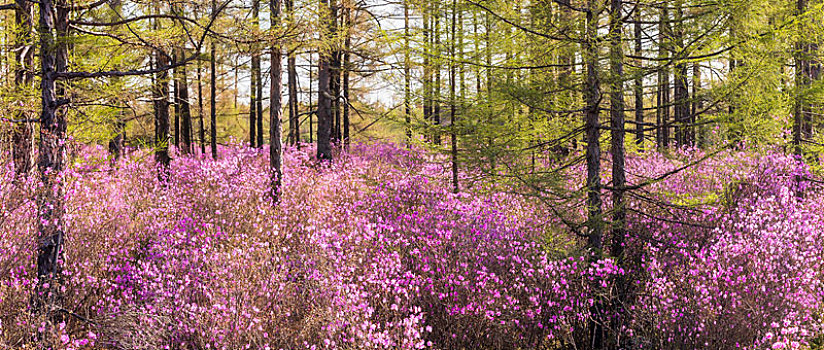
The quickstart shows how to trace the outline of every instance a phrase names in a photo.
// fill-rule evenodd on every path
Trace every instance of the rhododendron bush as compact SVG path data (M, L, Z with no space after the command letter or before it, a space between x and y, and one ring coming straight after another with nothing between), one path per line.
M694 162L692 166L631 192L627 265L619 267L613 259L596 259L584 252L580 237L564 222L583 219L583 210L573 201L536 200L522 189L476 185L453 195L439 156L388 144L357 145L331 163L317 164L307 149L287 151L282 202L274 207L268 197L267 153L238 146L221 148L218 160L179 156L173 163L168 182L158 182L151 155L138 151L113 166L102 149L83 148L66 174L67 228L62 320L51 336L65 348L372 349L492 349L563 348L579 342L595 304L614 293L614 279L620 275L634 284L622 335L635 348L803 348L822 332L819 316L824 298L824 196L806 166L793 158L769 151L727 152L708 157L699 151L685 151L667 156L653 152L628 158L629 181L638 183ZM10 164L3 163L0 223L0 348L21 346L44 324L27 310L34 283L35 179L14 181ZM581 187L581 168L569 168L564 178L566 188Z

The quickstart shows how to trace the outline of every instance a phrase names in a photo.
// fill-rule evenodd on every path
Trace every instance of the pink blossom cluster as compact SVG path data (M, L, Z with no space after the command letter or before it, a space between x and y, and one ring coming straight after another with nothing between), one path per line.
M613 258L594 259L583 250L583 240L561 222L582 219L582 209L573 201L537 201L515 185L487 186L481 183L454 195L440 157L392 144L355 145L331 163L317 164L308 146L286 151L283 198L276 207L269 200L266 152L235 145L221 148L218 160L178 155L172 163L169 181L159 183L150 152L137 151L113 165L102 148L84 147L74 155L71 168L62 176L66 185L66 247L62 307L65 320L52 329L55 341L66 349L109 348L285 349L560 348L581 340L594 305L614 294L616 276L634 282L622 336L637 348L791 348L805 346L822 331L817 316L824 300L822 195L802 163L776 152L730 152L719 154L634 192L629 197L628 264L619 267ZM33 285L36 179L15 179L4 155L0 183L0 347L22 346L43 323L27 311ZM704 157L699 150L667 155L651 152L628 159L629 181L640 182ZM564 177L569 188L581 187L581 170L573 166ZM492 181L471 177L465 173L463 181Z

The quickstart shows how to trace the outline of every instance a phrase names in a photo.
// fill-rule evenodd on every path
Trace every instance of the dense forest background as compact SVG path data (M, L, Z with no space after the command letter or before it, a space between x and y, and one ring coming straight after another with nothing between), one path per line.
M418 348L467 349L816 348L822 345L824 298L824 223L821 156L824 151L822 57L824 3L817 1L676 0L672 1L304 0L131 0L17 0L0 5L0 198L0 347L63 348Z

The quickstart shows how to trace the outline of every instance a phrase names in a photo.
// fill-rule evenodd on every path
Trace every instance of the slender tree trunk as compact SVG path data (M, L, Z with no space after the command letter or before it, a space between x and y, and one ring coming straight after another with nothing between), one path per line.
M643 69L643 61L639 59L636 62L639 68L639 73L635 74L634 85L635 109L636 130L635 139L637 146L643 149L644 145L645 132L644 109L644 98L643 79L644 77L642 73ZM635 41L634 54L640 58L643 54L642 39L641 10L639 6L634 13L634 37Z
M435 144L440 145L441 143L441 132L440 128L441 120L441 104L442 100L441 93L442 78L441 73L442 52L441 43L440 20L442 15L442 11L439 3L436 2L434 12L432 15L434 19L433 32L435 57L434 72L435 76L434 80L433 103L433 121L435 126L433 140Z
M14 78L15 88L18 95L22 97L28 89L32 87L34 78L34 49L31 42L32 37L34 14L32 2L25 0L16 0L15 18L16 30L14 49L15 55ZM31 119L31 114L21 108L14 115L19 121L15 124L12 136L13 148L13 158L15 173L18 177L25 177L31 172L33 165L33 140L34 124L26 120Z
M188 90L188 86L186 65L181 65L175 69L176 76L175 79L175 85L177 92L177 97L176 106L178 106L180 124L180 133L182 136L182 151L184 154L188 154L192 152L192 122L189 98ZM183 48L178 48L176 56L178 59L182 59L185 54ZM178 119L177 114L175 119Z
M658 144L658 148L665 148L669 146L669 126L670 96L669 71L667 67L661 67L659 70L658 82L659 80L658 92L659 96L658 113L659 117L658 126L659 139ZM668 50L669 36L669 14L666 3L661 9L659 21L659 58L663 63L669 56Z
M257 109L258 92L259 90L257 86L262 83L258 80L259 78L260 63L258 53L256 52L257 48L253 46L251 56L250 81L249 126L249 144L251 148L256 147L257 131L257 120L258 114ZM259 27L259 12L260 0L252 0L252 17L256 27Z
M181 122L180 117L181 113L180 98L179 94L181 89L178 78L179 74L179 68L175 68L173 71L172 83L174 88L172 99L174 111L174 145L179 149L182 142L181 137ZM177 60L181 58L177 55L176 51L173 56L173 62L177 62Z
M263 148L264 143L263 138L263 101L264 97L263 92L263 87L265 83L262 75L261 60L262 52L256 52L257 65L255 73L257 77L256 110L257 114L256 118L257 128L256 126L257 135L256 146L259 148Z
M210 42L210 123L210 138L212 159L217 159L217 119L216 121L217 113L217 93L216 52L215 43L216 41L213 37ZM211 2L212 10L211 8L213 21L217 14L217 9L216 0L212 0Z
M342 71L343 87L343 114L342 118L343 128L343 134L344 148L348 151L350 142L350 69L351 59L350 55L351 45L351 8L347 6L344 10L344 15L343 19L344 25L344 30L346 30L346 35L344 41Z
M297 80L296 59L294 53L290 52L289 56L287 59L287 67L288 75L287 80L289 96L289 114L290 124L291 144L296 145L299 149L300 143L301 131L299 117ZM293 2L290 0L287 3Z
M333 39L332 46L330 75L330 88L332 96L331 107L332 105L332 127L331 138L334 143L340 143L341 135L340 129L341 125L340 117L341 81L341 52L339 44L337 40L339 31L338 21L339 17L337 0L330 0L331 11L330 26L331 35Z
M273 199L273 203L277 204L280 200L283 173L282 164L282 128L281 124L282 114L282 47L278 41L271 49L270 56L271 65L270 74L270 109L269 113L270 119L270 144L271 194ZM276 29L280 28L281 0L271 0L270 5L271 14L270 16L271 28Z
M203 109L203 96L202 85L201 62L198 58L196 70L198 96L198 108L199 130L199 140L201 155L205 155L206 151L205 138L205 131Z
M425 125L428 129L432 116L432 102L431 95L432 83L431 60L432 50L430 24L431 19L429 6L429 2L424 2L422 11L423 13L423 30L422 30L424 39L423 58L423 80L422 84L423 98L423 117ZM428 140L428 132L425 138Z
M158 169L158 179L162 182L167 180L170 161L169 150L170 141L169 108L169 76L168 71L164 71L158 72L155 81L156 85L153 90L154 109L155 115L155 159ZM169 64L169 60L165 53L159 52L155 53L158 68Z
M587 248L593 253L592 258L600 257L603 246L603 234L600 168L600 124L599 120L600 84L598 69L598 49L596 44L598 21L598 11L592 0L587 0L585 38L583 44L583 51L586 72L584 98L585 102L585 117L584 130L586 137L586 152L585 156L587 172L586 183L587 201L587 219L588 237ZM595 304L592 308L592 315L589 324L589 349L604 349L604 318L602 308Z
M808 71L808 53L807 45L802 36L795 44L794 65L795 63L795 94L793 124L793 139L794 153L799 156L803 154L801 145L803 138L806 109L804 95L804 90L808 84L808 76L806 75ZM796 15L800 17L805 13L807 5L807 0L797 0L796 5Z
M300 147L300 126L298 104L298 98L296 60L294 50L289 50L287 61L287 88L289 96L288 106L289 118L289 127L290 131L289 143L298 147ZM286 7L286 11L290 25L294 20L293 0L286 0L285 3Z
M406 140L407 146L411 145L412 137L412 112L411 89L411 84L410 37L409 19L410 15L409 10L409 0L404 0L404 109L406 132Z
M450 125L451 167L452 175L453 193L458 193L460 189L458 177L458 161L457 138L456 125L457 119L456 78L456 58L457 46L462 44L462 36L460 40L456 38L457 30L457 21L458 9L456 0L452 0L451 35L451 41L449 69L450 75L449 79L450 83Z
M318 64L318 103L317 112L318 116L317 137L317 158L320 160L332 160L331 141L331 137L333 117L332 110L332 97L330 89L330 77L331 79L330 64L331 59L330 53L320 49ZM325 20L331 21L328 0L319 0L319 11L321 14L321 21ZM328 31L325 35L327 40L332 40L331 36L334 30L334 23L329 23Z
M689 107L688 74L687 63L679 57L675 57L675 82L674 86L676 135L676 142L678 147L691 145L691 140L689 140ZM681 52L684 48L684 36L683 3L679 0L676 4L677 9L675 14L676 28L675 38L676 42L676 52Z
M600 134L599 109L600 95L600 82L598 74L598 50L595 43L597 32L596 6L589 0L586 15L586 38L584 44L585 63L586 69L585 94L585 131L587 143L586 153L587 175L586 183L587 191L587 197L589 238L588 244L591 249L598 250L602 249L601 199L600 193L601 189L600 176L600 148L599 144Z
M624 249L626 230L626 210L624 200L626 181L624 140L625 142L625 124L623 84L624 78L624 56L622 43L623 11L623 0L610 0L610 27L609 31L610 53L610 69L612 73L610 99L611 154L612 158L612 180L613 184L612 199L613 212L612 223L612 243L610 251L619 267L624 266L626 260ZM619 333L624 327L624 316L627 312L623 308L627 299L629 283L623 276L616 276L616 299L611 302L610 310L613 315L611 328L612 334L609 341L617 350L621 348Z
M318 113L317 108L313 101L314 92L312 88L313 74L313 70L310 68L313 67L313 53L309 52L309 78L309 93L308 100L309 112L308 116L309 122L309 142L310 144L314 142L313 138L315 134L313 130L314 118ZM320 67L320 62L318 62L318 66Z
M64 190L62 180L63 173L66 168L66 93L63 83L56 81L55 73L67 72L68 54L69 4L62 0L43 0L38 3L40 11L39 20L41 75L41 97L40 138L38 158L38 170L42 186L37 195L38 228L36 269L37 282L32 295L32 309L35 315L44 318L47 326L38 331L38 338L42 340L49 334L57 314L53 311L61 308L63 290L62 285L62 265L64 257L63 249L65 226Z

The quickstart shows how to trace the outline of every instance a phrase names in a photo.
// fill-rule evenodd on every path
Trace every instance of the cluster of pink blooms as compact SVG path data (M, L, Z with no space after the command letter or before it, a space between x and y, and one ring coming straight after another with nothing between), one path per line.
M588 324L594 304L612 293L614 277L624 276L635 284L623 336L636 348L789 349L804 347L823 331L818 315L824 301L824 196L802 163L776 152L725 152L645 187L629 196L628 264L619 268L613 259L592 259L582 247L583 241L565 227L557 213L581 222L583 209L523 196L520 189L478 184L454 195L442 159L401 145L357 145L330 164L317 164L309 148L287 150L282 203L274 207L268 197L267 153L238 146L221 148L218 160L180 156L173 161L169 182L158 182L150 153L137 151L113 166L102 148L82 148L63 177L66 184L66 241L62 306L65 316L52 335L66 350L105 347L136 349L349 349L560 348L576 342ZM34 285L35 179L14 181L10 163L3 160L0 187L0 348L21 346L43 325L28 312L29 297ZM698 150L666 156L652 152L627 160L631 182L643 181L704 157ZM581 187L580 168L571 168L565 179L569 188Z

